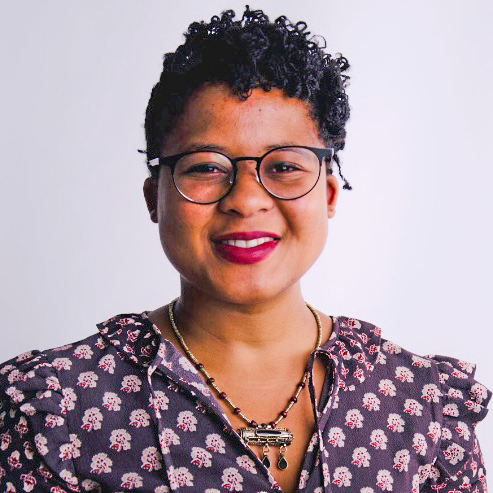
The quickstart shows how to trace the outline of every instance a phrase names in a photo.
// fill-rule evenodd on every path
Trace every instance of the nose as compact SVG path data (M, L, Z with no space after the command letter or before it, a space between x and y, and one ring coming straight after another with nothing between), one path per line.
M232 188L228 194L219 201L218 206L221 211L230 214L238 215L246 217L256 214L257 212L266 211L272 208L274 204L274 198L269 194L258 180L256 168L256 162L252 160L243 160L237 163L237 174Z

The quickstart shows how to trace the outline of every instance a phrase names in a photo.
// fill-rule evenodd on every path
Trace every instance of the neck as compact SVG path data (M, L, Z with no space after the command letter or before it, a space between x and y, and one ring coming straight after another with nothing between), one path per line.
M180 298L175 305L175 318L177 325L187 342L195 346L236 350L271 350L289 348L290 352L295 348L313 351L317 337L317 327L315 318L304 302L299 284L274 299L252 304L233 303L210 296L183 283Z

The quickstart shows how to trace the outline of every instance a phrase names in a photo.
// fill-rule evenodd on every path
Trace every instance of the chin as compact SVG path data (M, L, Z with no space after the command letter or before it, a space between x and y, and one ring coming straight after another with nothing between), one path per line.
M232 293L230 292L222 294L221 298L229 303L239 305L253 305L262 303L276 298L280 294L276 291L269 293L269 292L255 290L255 291L244 292L240 293Z
M274 299L290 288L293 284L272 284L272 279L248 279L221 281L217 279L204 281L192 282L182 277L182 288L185 285L194 290L204 293L205 296L215 298L231 304L242 305L251 305L265 302Z

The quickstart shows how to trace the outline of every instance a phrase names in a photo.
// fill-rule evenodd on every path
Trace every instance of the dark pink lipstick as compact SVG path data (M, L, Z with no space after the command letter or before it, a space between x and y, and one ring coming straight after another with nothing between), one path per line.
M251 264L259 262L268 256L276 247L280 239L279 235L270 232L258 231L252 231L248 232L234 232L218 236L213 239L216 252L224 259L234 263L243 264Z

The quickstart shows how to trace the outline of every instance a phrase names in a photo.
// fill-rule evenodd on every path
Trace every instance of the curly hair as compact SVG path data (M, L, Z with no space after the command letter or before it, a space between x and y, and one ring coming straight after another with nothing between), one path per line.
M164 54L163 69L159 82L153 87L146 111L145 128L148 160L160 155L167 135L171 132L192 93L207 83L225 83L240 100L247 99L255 87L268 91L274 87L282 90L286 96L308 101L310 106L310 114L317 124L321 140L336 151L334 158L346 190L352 188L342 173L337 151L344 149L346 133L345 126L350 114L348 100L345 90L349 77L343 74L349 67L347 59L340 54L335 57L325 52L326 42L322 36L310 36L306 22L291 23L285 16L280 16L272 23L262 10L250 10L248 4L241 20L235 20L235 12L231 10L224 11L220 16L212 16L210 23L196 22L190 24L185 35L186 40L175 52ZM157 169L149 167L151 177L157 178Z

